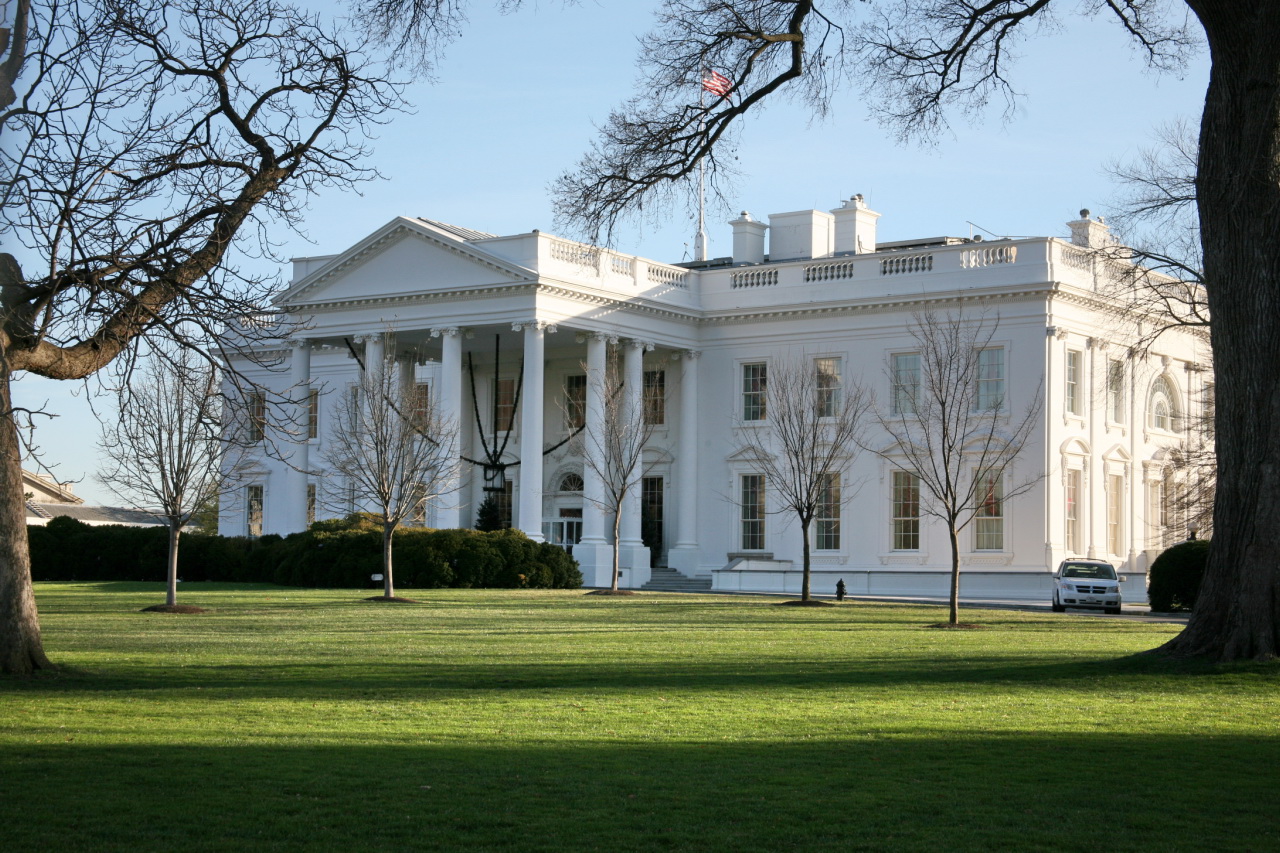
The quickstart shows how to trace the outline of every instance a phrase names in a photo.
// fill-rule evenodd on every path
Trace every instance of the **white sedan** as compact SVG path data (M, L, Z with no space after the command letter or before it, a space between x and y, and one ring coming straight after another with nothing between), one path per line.
M1052 607L1053 612L1062 612L1068 607L1079 608L1100 609L1109 614L1119 614L1121 610L1121 596L1118 577L1115 568L1109 563L1097 560L1069 559L1063 561L1055 574Z

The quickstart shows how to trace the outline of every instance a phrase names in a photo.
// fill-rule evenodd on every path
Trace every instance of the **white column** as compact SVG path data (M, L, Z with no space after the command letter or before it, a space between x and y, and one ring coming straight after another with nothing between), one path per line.
M689 350L681 353L682 369L675 473L677 500L677 529L676 544L668 553L669 566L691 577L697 573L699 562L697 486L698 460L697 446L698 386L698 363L699 351Z
M626 586L638 586L648 581L649 573L649 551L643 544L641 537L641 485L638 470L632 472L633 483L622 504L620 531L620 564L631 570L626 579ZM625 343L623 372L624 378L622 416L628 419L643 417L643 354L653 346L643 341L632 339Z
M400 355L397 359L397 363L399 370L399 379L400 385L406 396L411 394L416 384L416 359L412 356Z
M587 342L587 373L584 432L582 438L584 495L583 506L583 536L572 552L584 576L584 585L591 587L606 587L612 584L613 545L605 533L611 530L604 506L606 502L605 486L600 474L587 462L586 455L599 453L598 438L602 432L605 418L606 366L608 345L617 343L616 337L600 333L587 333L581 337Z
M455 327L431 329L431 336L441 338L442 350L439 387L435 391L442 429L459 436L456 449L457 454L464 452L461 445L462 377L461 330ZM465 526L461 519L462 496L459 489L460 479L456 472L449 481L442 484L442 496L437 502L436 517L438 526L442 528L456 528Z
M545 541L542 533L543 473L544 364L545 355L544 324L536 321L513 324L513 331L524 331L524 362L521 400L519 495L517 525L531 540L539 542Z
M381 370L385 362L385 336L380 333L364 336L364 366L367 371Z
M292 341L290 369L290 394L293 401L292 422L293 439L283 484L286 491L282 504L283 512L275 514L279 521L274 530L264 531L285 534L307 530L307 493L309 461L310 389L310 342L304 339Z

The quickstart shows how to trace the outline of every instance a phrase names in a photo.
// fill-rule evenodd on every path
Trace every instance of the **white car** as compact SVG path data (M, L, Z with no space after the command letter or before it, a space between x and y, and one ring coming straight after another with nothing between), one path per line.
M1055 575L1052 608L1053 612L1062 612L1068 607L1078 608L1101 609L1108 614L1121 614L1121 596L1118 577L1115 568L1105 561L1073 558L1062 561Z

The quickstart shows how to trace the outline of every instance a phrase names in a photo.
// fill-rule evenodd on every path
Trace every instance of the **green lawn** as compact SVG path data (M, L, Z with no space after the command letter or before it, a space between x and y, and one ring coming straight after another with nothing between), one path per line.
M179 601L213 608L208 614L181 616L136 612L162 600L160 584L43 584L36 587L47 651L71 671L56 677L0 681L0 851L394 850L797 850L1083 850L1277 850L1276 803L1280 796L1280 668L1188 668L1127 656L1162 643L1178 627L1071 615L969 610L963 616L986 629L948 633L924 627L945 616L941 608L869 604L809 609L771 606L774 599L661 595L608 598L558 591L403 591L422 603L396 606L360 601L360 592L184 584Z

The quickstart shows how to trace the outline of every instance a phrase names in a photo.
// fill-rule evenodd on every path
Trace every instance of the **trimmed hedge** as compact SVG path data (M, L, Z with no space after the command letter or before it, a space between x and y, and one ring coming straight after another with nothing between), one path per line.
M1170 612L1193 609L1198 595L1209 553L1210 541L1201 539L1183 542L1168 548L1157 557L1150 567L1148 596L1151 609L1158 612Z
M370 575L381 571L382 529L366 517L354 516L346 520L317 522L308 531L284 537L268 535L255 539L184 532L179 548L179 577L185 581L264 582L293 586L355 588L371 586ZM393 569L396 588L578 588L583 579L575 561L560 547L531 541L516 529L488 532L460 529L401 528L393 538ZM43 527L29 526L33 580L121 581L163 580L166 565L167 529L160 527L89 526L68 517L57 517Z

